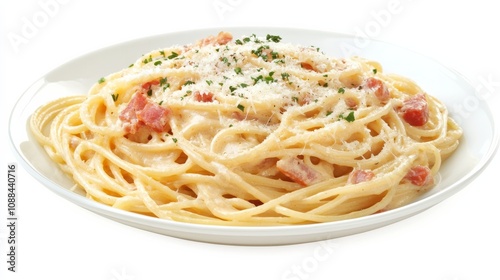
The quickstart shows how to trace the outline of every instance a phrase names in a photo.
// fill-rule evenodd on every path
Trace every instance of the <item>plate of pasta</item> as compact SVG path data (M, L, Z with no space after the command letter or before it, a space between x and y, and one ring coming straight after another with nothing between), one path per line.
M498 136L488 105L461 75L432 59L392 44L368 39L363 44L354 36L321 31L280 28L240 28L193 30L138 39L107 47L74 59L46 74L27 89L12 111L9 130L11 142L24 167L39 181L54 192L80 206L116 221L150 231L180 238L215 243L250 245L274 245L315 241L368 231L412 216L446 199L467 185L485 169L497 148ZM478 105L465 113L467 99Z

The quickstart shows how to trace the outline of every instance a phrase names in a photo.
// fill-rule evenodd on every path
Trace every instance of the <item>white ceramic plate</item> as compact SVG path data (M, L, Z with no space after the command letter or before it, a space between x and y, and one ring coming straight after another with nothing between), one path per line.
M31 113L40 105L59 96L87 92L91 85L101 77L126 67L142 54L151 50L176 44L184 44L193 42L208 35L217 34L221 29L209 29L174 33L134 40L102 49L72 60L48 73L33 84L21 97L12 111L9 131L12 144L23 166L41 183L56 193L82 207L109 218L135 227L175 237L207 242L247 245L271 245L297 243L322 240L362 232L386 225L408 217L426 209L449 197L464 187L484 170L495 152L498 141L498 133L495 129L494 120L486 102L476 95L474 88L458 73L441 65L433 60L408 50L383 42L321 31L261 27L257 28L227 28L236 37L253 34L264 36L268 34L280 35L284 42L298 43L303 45L320 47L322 51L330 55L343 56L358 55L381 62L385 72L397 73L412 78L426 91L442 100L450 109L452 115L464 129L464 135L460 146L452 157L444 163L440 172L441 180L435 188L417 201L401 208L370 216L342 221L309 225L274 227L241 227L197 225L158 219L115 209L87 199L80 193L70 191L73 183L46 155L30 134L27 125Z

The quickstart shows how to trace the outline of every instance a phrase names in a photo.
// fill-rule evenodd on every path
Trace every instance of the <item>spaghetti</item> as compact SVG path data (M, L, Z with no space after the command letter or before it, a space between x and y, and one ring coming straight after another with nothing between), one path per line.
M384 72L378 62L357 57L333 59L314 47L305 47L281 42L281 37L273 35L262 37L253 35L234 40L230 33L222 32L189 45L168 47L145 54L129 67L100 79L86 95L64 97L42 106L31 116L30 125L37 140L57 164L74 179L77 187L83 189L89 199L127 211L188 223L227 225L283 225L327 222L365 216L405 205L433 187L442 162L457 148L463 130L449 117L445 106L409 79Z

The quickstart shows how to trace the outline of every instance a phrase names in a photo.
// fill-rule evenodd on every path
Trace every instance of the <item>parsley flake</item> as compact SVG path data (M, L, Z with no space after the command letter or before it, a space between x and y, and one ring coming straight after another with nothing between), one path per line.
M167 77L162 77L164 78L160 78L160 86L166 85L167 83Z
M279 43L280 42L282 38L280 36L267 34L266 39L267 41L271 41L277 43Z
M168 57L168 59L172 59L178 57L179 54L175 52L172 52Z
M258 83L259 81L263 80L263 75L260 75L256 77L255 78L253 77L250 78L254 81L254 85Z
M355 120L354 111L352 111L346 116L345 116L342 114L341 113L338 117L339 120L342 119L346 120L348 122L354 122Z

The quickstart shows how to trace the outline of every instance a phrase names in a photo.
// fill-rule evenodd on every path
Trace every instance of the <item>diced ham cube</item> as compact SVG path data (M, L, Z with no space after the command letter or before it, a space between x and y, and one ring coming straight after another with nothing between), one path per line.
M301 62L301 64L300 64L302 68L308 70L317 72L317 71L310 63L306 62Z
M126 108L121 112L119 116L120 120L124 123L124 128L127 133L135 134L141 125L141 124L137 116L138 112L139 112L145 107L148 102L144 95L140 94L135 94L128 104Z
M150 101L141 93L136 93L127 106L120 114L119 117L123 123L125 132L132 134L135 134L143 125L157 132L164 132L169 130L168 122L170 118L171 113L170 109L160 106L160 105Z
M358 107L359 101L353 97L348 97L344 99L346 106L351 109L356 109Z
M403 119L409 124L413 126L421 126L426 124L429 118L429 111L428 104L426 98L424 94L418 94L404 101L403 106L399 110L402 115Z
M390 93L386 85L380 80L376 78L370 77L366 80L366 85L369 89L373 90L374 95L376 96L378 100L384 103L388 101L390 98Z
M287 157L279 160L276 164L277 169L281 172L286 176L295 182L303 186L307 186L317 182L321 179L321 175L319 172L307 165L301 160L295 157Z
M205 92L201 93L200 91L195 91L194 93L194 97L195 101L202 102L213 102L214 98L214 94L210 92L206 93Z
M197 43L199 46L214 45L224 45L231 41L233 38L232 34L228 32L221 32L216 36L209 36L201 40Z
M169 130L168 122L170 118L171 113L170 109L161 106L155 103L148 102L144 108L137 114L138 119L151 129L156 132L164 132Z
M431 172L430 168L426 166L422 166L418 166L412 167L405 176L404 179L408 180L411 184L418 186L426 186L430 185L434 183L434 179Z
M160 82L157 80L154 80L147 82L142 85L142 88L146 90L148 90L154 85L158 85Z
M376 175L370 170L366 170L354 169L349 175L348 179L348 183L352 184L356 184L368 181L370 181Z

